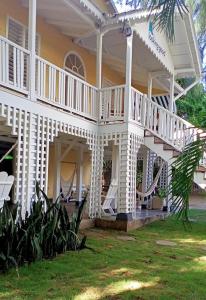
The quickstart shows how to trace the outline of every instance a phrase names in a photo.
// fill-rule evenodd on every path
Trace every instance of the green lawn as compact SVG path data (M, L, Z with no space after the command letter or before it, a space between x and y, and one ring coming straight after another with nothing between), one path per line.
M139 300L144 299L186 299L197 300L206 299L206 211L192 211L192 218L199 220L193 223L192 231L185 231L182 224L178 224L176 220L159 221L128 234L136 239L132 241L121 241L118 236L126 234L112 231L105 232L97 229L88 232L88 245L96 251L84 250L78 253L70 252L51 261L38 262L28 267L19 268L20 278L18 278L14 269L6 275L0 275L0 299L72 299L76 300L125 299ZM164 239L178 243L175 247L163 246L158 246L155 241Z

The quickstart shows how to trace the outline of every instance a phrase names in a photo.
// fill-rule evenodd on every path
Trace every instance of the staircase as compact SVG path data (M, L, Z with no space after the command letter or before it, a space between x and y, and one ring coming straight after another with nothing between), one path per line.
M146 146L154 152L164 160L171 164L180 153L175 147L170 145L163 140L158 137L154 136L150 131L146 130L145 131L145 146ZM196 171L194 175L194 182L202 189L206 189L206 167L202 166L199 166Z

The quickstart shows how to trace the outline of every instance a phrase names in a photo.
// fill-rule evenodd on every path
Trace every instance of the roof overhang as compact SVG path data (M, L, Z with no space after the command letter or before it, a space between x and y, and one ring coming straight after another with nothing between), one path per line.
M201 78L202 70L200 54L196 35L194 25L191 14L187 13L182 19L180 16L176 17L175 26L175 38L174 42L169 44L170 51L172 56L176 78L181 78L190 77Z
M81 37L86 36L97 31L100 25L107 21L102 11L89 0L37 0L37 14L44 18L46 22L53 25L59 29L62 33L71 37ZM21 2L24 7L28 7L30 1L26 0L21 0Z

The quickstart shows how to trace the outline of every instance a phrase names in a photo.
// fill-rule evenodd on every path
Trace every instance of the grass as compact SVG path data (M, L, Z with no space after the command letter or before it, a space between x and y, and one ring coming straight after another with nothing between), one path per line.
M118 236L126 234L112 231L105 231L94 229L88 232L88 245L96 251L84 250L78 253L69 252L51 261L38 262L29 266L19 268L20 278L17 277L15 270L11 270L7 275L0 275L0 299L49 299L96 300L118 300L123 299L127 300L156 299L185 299L197 300L206 299L206 211L191 211L191 217L196 220L193 224L191 230L185 231L182 224L171 218L165 221L158 221L143 228L129 233L135 239L131 241L120 240ZM164 239L175 242L177 246L158 246L155 241Z

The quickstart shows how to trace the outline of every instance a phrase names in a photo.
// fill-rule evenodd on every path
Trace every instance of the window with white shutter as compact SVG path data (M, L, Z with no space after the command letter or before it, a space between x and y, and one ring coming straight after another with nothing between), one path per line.
M17 21L9 17L8 20L8 39L14 43L26 49L28 49L28 28L24 25ZM14 75L15 77L14 70L14 57L13 46L9 46L9 80L11 84L14 82ZM24 68L23 66L24 72L24 80L23 78L24 83L24 87L27 87L28 83L28 75L27 77L28 71L28 57L25 56L24 59ZM37 33L36 38L36 54L39 55L39 50L40 42L39 44L40 38L40 37Z
M28 27L27 27L19 22L9 17L8 22L8 39L14 43L26 49L28 49ZM40 37L38 33L36 36L36 54L39 55Z

